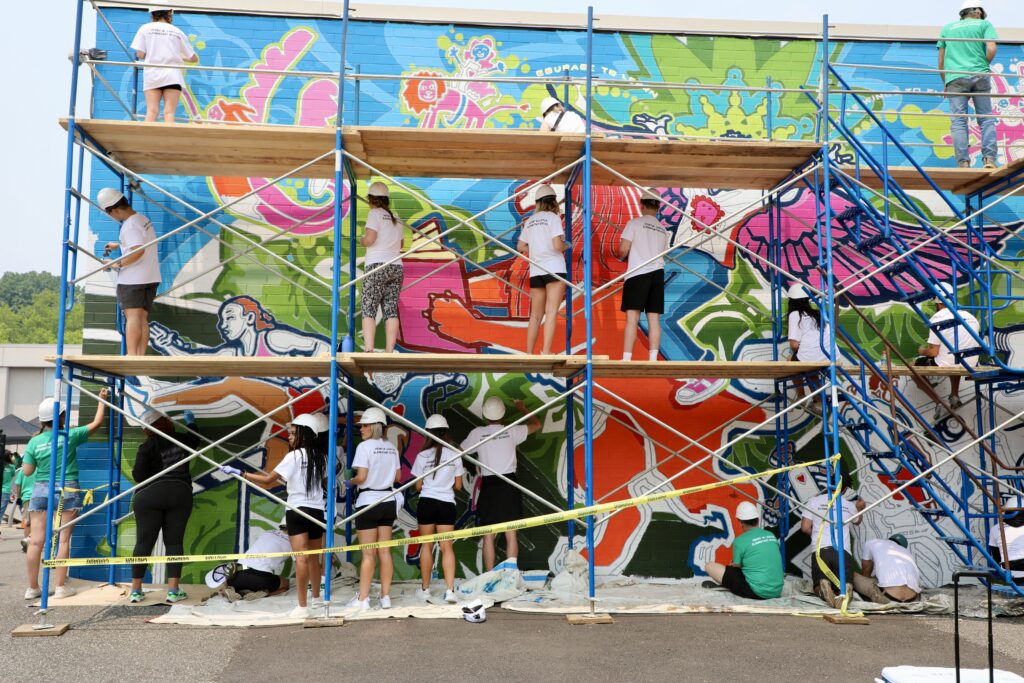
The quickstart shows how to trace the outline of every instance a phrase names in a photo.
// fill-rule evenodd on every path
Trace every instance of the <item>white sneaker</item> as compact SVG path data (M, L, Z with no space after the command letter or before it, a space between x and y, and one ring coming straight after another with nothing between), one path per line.
M416 598L425 601L429 601L431 597L431 593L429 589L418 588L415 592Z
M379 599L379 603L380 609L391 609L391 598L387 595L382 595Z
M58 586L55 591L53 595L54 599L61 599L71 597L77 593L76 589L70 586L64 585L66 586Z
M348 602L345 607L347 609L354 609L360 611L370 610L370 603L369 598L364 600L360 600L357 595Z
M445 590L444 599L446 603L453 604L457 604L457 599L454 590Z
M321 609L326 605L325 600L321 597L316 597L311 599L310 606L311 609Z
M32 600L41 597L41 589L35 588L27 588L24 595L24 600Z
M309 607L297 606L288 613L288 617L296 619L304 619L309 618L310 614Z

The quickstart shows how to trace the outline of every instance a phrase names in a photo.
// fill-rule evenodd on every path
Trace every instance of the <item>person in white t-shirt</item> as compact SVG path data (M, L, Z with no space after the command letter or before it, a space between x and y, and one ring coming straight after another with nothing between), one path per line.
M289 444L292 449L270 473L244 472L230 466L221 467L222 472L239 477L264 488L286 484L288 509L286 513L286 521L291 550L298 552L322 549L325 526L327 455L319 446L315 430L319 422L313 414L301 414L289 424ZM289 615L294 618L307 618L311 611L307 604L307 592L311 587L314 609L321 607L320 591L322 568L322 556L315 554L297 554L295 560L298 605Z
M149 326L148 319L161 279L158 244L150 244L157 238L152 223L146 216L134 211L127 199L119 190L112 188L102 188L97 195L97 205L113 219L121 223L118 242L108 242L104 248L104 256L109 256L113 251L120 249L122 256L117 262L107 261L117 273L117 299L125 317L125 336L126 356L144 356L149 344Z
M872 539L865 542L861 550L861 571L853 574L853 582L855 591L867 600L880 604L887 604L891 602L905 603L917 601L921 593L919 569L913 556L909 551L906 537L901 534L895 534L887 540Z
M564 254L571 246L564 238L564 228L555 190L547 184L538 187L535 194L535 212L524 224L516 249L530 258L529 280L531 305L527 333L526 353L533 354L543 321L543 340L541 354L551 354L556 329L558 310L565 296L566 264Z
M480 490L477 505L478 523L484 526L517 520L523 518L522 495L520 490L497 475L501 475L516 483L517 456L516 449L527 437L540 429L542 425L536 416L529 418L526 423L513 426L493 438L487 438L504 429L501 423L506 411L504 403L499 397L493 396L486 399L482 409L483 417L489 421L488 425L473 429L460 445L467 454L475 452L482 467L479 473ZM486 571L491 571L495 565L495 534L483 536L483 558ZM515 565L518 555L518 542L516 530L505 531L507 560ZM524 415L529 412L524 402L518 399L513 405Z
M435 440L430 447L418 454L412 469L413 477L421 478L415 484L420 494L417 509L418 532L420 536L454 531L457 518L455 492L462 490L462 478L465 473L461 458L457 452ZM452 541L440 541L442 566L446 588L443 599L451 604L456 602L454 587L456 560ZM430 583L433 565L433 543L423 542L420 549L421 589L417 589L417 598L430 600ZM449 424L443 415L438 414L428 417L424 429L441 442L448 443Z
M368 202L371 207L360 242L366 249L364 260L365 277L363 281L361 295L362 325L364 348L367 352L374 352L378 310L382 311L385 327L385 352L392 353L396 345L399 329L399 301L404 278L403 266L400 259L404 236L404 224L391 210L389 188L380 181L371 184L368 190Z
M787 335L792 354L790 360L806 362L828 362L830 357L827 347L830 337L830 326L826 323L822 323L821 312L811 303L809 295L803 285L795 284L789 288L788 325ZM794 382L797 400L805 397L805 388L802 380L796 378ZM814 401L808 407L812 412L820 413L820 405Z
M1003 530L1005 534L1007 551L1005 555L1013 578L1024 580L1024 513L1018 511L1015 515L1006 517ZM989 532L988 543L990 552L995 560L1002 565L1004 555L1003 550L1002 535L998 524L993 524ZM1018 584L1024 583L1024 581L1014 581Z
M387 421L385 411L374 406L364 411L359 422L361 442L356 449L352 464L355 474L346 484L350 488L357 488L356 512L361 514L355 519L359 544L390 540L400 504L398 497L390 494L401 476L401 464L398 452L394 445L383 436ZM347 608L363 611L370 608L369 595L376 564L379 559L381 587L379 601L381 609L388 609L391 605L389 593L393 576L393 559L389 547L361 552L359 594L348 603Z
M631 360L641 312L646 312L648 326L649 360L657 360L661 334L660 317L664 310L665 277L663 252L667 249L669 240L668 231L657 217L660 205L659 200L646 194L641 200L641 216L629 220L622 232L618 253L620 259L628 259L628 275L624 281L621 308L627 315L624 332L623 360Z
M153 7L150 11L152 21L139 28L131 44L131 48L136 51L136 57L147 63L167 66L148 66L143 69L144 96L146 101L146 121L155 123L160 111L161 100L163 100L163 118L166 123L173 123L184 83L184 75L182 69L174 67L189 63L197 63L199 59L185 34L172 24L173 10L165 7Z
M839 540L835 533L829 508L830 497L826 491L811 498L802 513L801 530L810 536L811 548L817 550L820 536L820 557L834 575L839 576L840 557L836 546ZM854 568L852 550L851 527L860 525L863 517L857 517L851 524L850 519L858 512L866 507L866 503L849 487L849 478L841 468L840 473L843 483L843 491L836 502L842 506L842 543L848 594L852 587ZM833 585L819 566L815 553L811 554L811 578L814 592L832 607L837 607L839 603Z
M575 133L586 133L586 121L576 113L565 109L564 105L553 97L547 97L541 102L542 121L540 130L546 132Z
M206 574L206 585L214 590L225 586L233 590L237 595L226 594L229 599L237 599L252 593L264 593L269 596L286 592L289 587L289 579L284 573L287 558L282 555L273 557L252 557L244 558L238 562L217 566ZM290 552L291 548L286 519L282 519L278 528L261 533L245 552L244 555L278 554Z
M954 314L942 303L941 299L936 298L935 303L937 311L929 320L930 331L926 344L917 349L921 357L916 361L915 365L934 365L940 367L952 367L960 364L953 353L976 349L979 345L968 329L977 334L981 327L976 317L966 310L961 308L956 312L966 325L958 323L951 327L940 330L934 330L935 325L955 319ZM955 410L963 406L959 396L961 376L950 376L950 393L948 401L951 407ZM939 287L948 300L956 301L956 293L953 287L947 283L939 283ZM963 361L971 366L975 365L977 356L966 356ZM940 405L936 410L936 420L941 417L942 409Z

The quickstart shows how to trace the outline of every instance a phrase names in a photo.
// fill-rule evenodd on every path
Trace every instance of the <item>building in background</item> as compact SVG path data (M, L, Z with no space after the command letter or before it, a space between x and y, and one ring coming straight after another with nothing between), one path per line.
M1 344L0 349L0 417L12 414L26 421L36 421L39 404L43 398L54 395L54 364L44 361L46 357L55 355L57 346L44 344ZM71 425L77 424L78 414L78 392L74 391L71 415ZM69 345L64 348L69 355L81 353L81 346Z

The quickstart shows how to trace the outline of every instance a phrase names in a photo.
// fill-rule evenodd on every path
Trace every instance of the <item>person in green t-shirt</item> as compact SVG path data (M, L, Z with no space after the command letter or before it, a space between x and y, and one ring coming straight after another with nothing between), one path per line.
M968 100L972 100L982 135L982 155L985 168L997 168L997 126L992 107L991 93L990 65L997 52L997 34L983 7L977 5L981 0L965 0L960 12L960 19L947 25L942 29L938 43L938 70L942 73L945 91L964 95L950 95L951 131L955 155L958 167L966 168L971 166L969 150L968 119Z
M34 475L30 476L25 475L23 469L19 467L14 480L13 487L10 497L12 508L20 502L22 511L23 535L21 542L22 552L26 553L29 545L31 532L30 516L27 511L30 503L35 477Z
M16 474L15 455L12 451L4 451L2 457L3 472L2 473L2 492L0 492L0 501L2 501L2 508L0 508L0 523L4 522L8 510L11 488ZM13 520L13 506L11 506L11 512L10 519Z
M63 434L58 437L57 455L51 454L54 398L46 398L39 405L41 432L29 441L24 452L22 469L26 475L35 475L35 480L28 509L32 533L26 561L27 565L28 587L25 594L26 601L41 596L38 577L44 541L50 477L52 469L59 488L65 448ZM69 489L79 489L78 476L77 447L88 440L89 436L103 424L108 390L104 389L99 392L100 399L94 419L86 426L69 429L67 439L64 493L60 523L65 524L76 517L81 507L81 493ZM59 568L54 571L56 589L54 598L66 598L76 593L72 587L65 585L68 568ZM69 558L73 526L61 531L56 559ZM62 404L58 425L64 427L65 415ZM58 505L55 499L54 511Z
M713 581L704 584L721 585L740 597L758 600L776 598L781 595L784 581L784 573L779 542L773 534L759 527L759 514L755 504L745 501L737 507L736 513L742 532L733 542L733 561L728 566L717 563L709 563L703 568Z

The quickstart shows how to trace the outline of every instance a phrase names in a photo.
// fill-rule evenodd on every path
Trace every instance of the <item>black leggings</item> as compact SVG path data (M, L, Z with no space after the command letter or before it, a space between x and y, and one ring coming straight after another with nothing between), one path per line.
M264 571L246 568L241 568L227 581L227 585L241 593L264 591L271 594L281 588L281 580L278 575Z
M181 480L164 480L151 483L134 495L133 504L137 526L134 556L150 556L159 533L163 531L163 541L168 555L184 555L184 535L193 504L191 485ZM167 563L167 577L174 580L181 577L182 563ZM143 579L147 568L146 564L132 565L132 579Z

